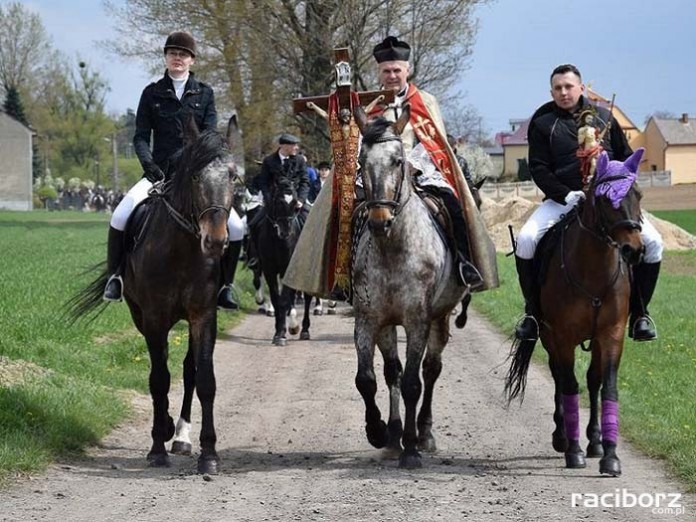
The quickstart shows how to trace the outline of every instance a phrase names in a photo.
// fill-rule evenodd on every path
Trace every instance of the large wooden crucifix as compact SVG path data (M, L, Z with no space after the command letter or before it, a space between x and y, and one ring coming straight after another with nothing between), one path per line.
M329 95L293 99L293 109L295 114L311 111L315 112L327 121L329 127L333 160L333 176L331 186L331 202L329 254L329 263L327 277L329 289L337 287L347 293L350 285L351 221L355 197L354 193L359 145L360 133L353 117L353 110L358 105L365 107L365 112L369 113L379 102L390 103L394 102L394 90L357 92L352 89L352 76L347 48L334 49L335 57L335 71L336 89Z
M357 94L360 105L366 108L365 112L369 114L376 104L382 102L391 104L394 100L394 94L392 90L356 92L352 90L352 82L348 48L335 48L334 52L335 64L336 94L338 95L339 109L351 109L351 93ZM328 120L329 101L330 95L297 98L293 99L293 113L298 114L309 111L313 111Z

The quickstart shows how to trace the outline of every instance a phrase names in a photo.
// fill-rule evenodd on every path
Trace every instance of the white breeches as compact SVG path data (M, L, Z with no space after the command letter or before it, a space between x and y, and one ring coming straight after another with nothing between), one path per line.
M561 204L549 199L543 202L533 213L521 229L517 237L517 248L516 255L523 259L529 260L533 259L537 245L545 233L560 220L562 215L567 214L572 208L573 204ZM663 249L662 237L649 220L644 217L642 224L641 239L645 247L644 263L655 263L661 261Z
M134 208L142 201L148 197L148 192L153 184L145 178L141 178L127 193L114 211L110 223L111 227L121 231L125 230L127 222ZM239 241L243 239L244 235L244 224L234 209L232 208L227 222L229 241Z

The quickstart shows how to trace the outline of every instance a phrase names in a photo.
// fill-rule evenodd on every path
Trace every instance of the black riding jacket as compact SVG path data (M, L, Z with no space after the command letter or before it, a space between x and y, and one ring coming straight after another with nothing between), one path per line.
M580 160L576 155L579 146L577 132L576 114L589 106L590 102L583 95L574 111L570 112L560 108L552 101L543 105L534 113L528 129L529 161L530 172L535 183L544 193L547 199L551 199L561 204L565 204L565 198L569 191L582 190L582 179L580 169ZM612 117L611 129L602 139L602 146L611 159L623 161L631 155L632 151L618 122ZM602 132L611 116L608 109L596 106L597 112L593 125Z
M153 162L165 173L167 173L169 159L183 148L184 128L189 114L193 114L199 131L215 129L217 125L217 116L212 87L199 81L190 73L181 100L177 99L171 77L165 72L164 77L158 81L147 86L142 93L136 115L136 129L133 141L135 151L144 169ZM150 148L151 133L153 141L152 151Z
M286 177L290 179L296 192L298 201L305 203L308 197L310 186L306 163L303 157L299 155L289 157L284 166L278 152L276 152L265 157L263 161L260 173L254 178L253 183L254 188L261 191L266 202L269 200L271 184L275 178Z

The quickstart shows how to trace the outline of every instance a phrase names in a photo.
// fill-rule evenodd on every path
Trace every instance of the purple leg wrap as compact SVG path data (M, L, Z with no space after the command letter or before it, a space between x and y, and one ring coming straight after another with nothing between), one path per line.
M619 419L618 414L618 401L604 400L602 403L602 441L616 443L618 438Z
M579 411L579 394L569 395L563 394L562 398L564 417L564 424L567 440L579 441L580 436Z

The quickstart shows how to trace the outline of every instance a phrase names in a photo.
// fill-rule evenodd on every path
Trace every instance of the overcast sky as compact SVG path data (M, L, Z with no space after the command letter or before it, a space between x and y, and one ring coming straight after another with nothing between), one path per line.
M641 128L646 116L654 111L668 111L678 115L685 112L696 114L696 30L696 0L629 1L625 0L498 0L477 10L480 28L469 69L465 71L456 89L465 95L462 100L475 106L484 119L484 128L491 134L508 128L508 119L529 117L537 106L549 99L548 73L559 63L574 62L583 73L583 79L601 94L609 98L616 92L616 104ZM141 63L124 61L97 48L94 42L113 36L111 22L107 17L99 0L28 0L23 4L40 14L55 47L74 57L78 55L87 60L105 77L112 87L106 101L109 111L123 112L127 108L136 109L141 90L152 78Z

